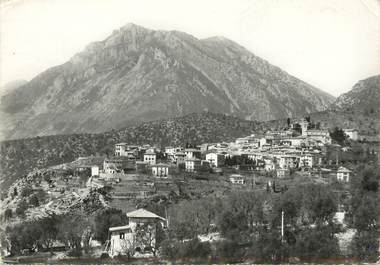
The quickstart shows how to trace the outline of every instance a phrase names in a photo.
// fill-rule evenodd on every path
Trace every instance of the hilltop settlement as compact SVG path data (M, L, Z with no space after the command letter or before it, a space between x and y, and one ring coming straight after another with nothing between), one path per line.
M12 262L63 261L79 259L112 261L119 260L123 262L140 259L147 262L167 259L197 262L290 261L337 258L372 259L377 257L379 248L377 229L379 210L377 152L374 144L363 139L356 128L323 128L321 124L306 117L287 121L287 125L280 129L252 133L229 142L203 143L187 143L183 146L167 146L147 144L119 143L113 145L113 155L79 157L71 162L33 170L13 183L2 200L1 206L2 230L1 247L4 261Z

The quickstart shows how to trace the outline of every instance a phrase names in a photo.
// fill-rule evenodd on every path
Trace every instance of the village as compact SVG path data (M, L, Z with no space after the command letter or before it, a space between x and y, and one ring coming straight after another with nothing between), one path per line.
M102 207L119 209L127 217L126 224L108 227L107 241L97 243L93 240L92 245L102 253L114 257L121 255L144 257L157 254L156 239L156 229L166 230L171 226L170 215L166 210L162 216L146 209L144 205L153 198L200 198L211 195L219 198L235 192L241 193L253 191L271 193L284 193L296 183L306 182L328 185L339 183L341 194L347 194L350 181L354 176L351 169L342 165L341 161L345 153L350 152L349 148L339 145L333 140L329 131L305 119L288 122L288 127L277 131L271 130L261 134L252 134L231 142L188 144L184 146L174 146L134 145L126 143L117 143L114 147L114 155L107 157L80 157L72 162L32 172L24 179L9 188L9 198L5 205L16 208L19 203L15 194L23 194L29 185L30 194L46 193L39 202L25 210L24 218L37 219L53 213L57 215L67 213L83 204L93 192L109 188L107 194L98 194L97 203ZM343 226L347 207L338 201L338 210L334 215L334 220ZM344 129L345 138L351 141L358 141L360 137L356 129ZM17 215L17 210L11 216Z

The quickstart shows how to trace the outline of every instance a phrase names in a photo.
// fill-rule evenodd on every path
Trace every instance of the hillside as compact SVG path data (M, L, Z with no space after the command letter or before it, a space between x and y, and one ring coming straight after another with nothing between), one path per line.
M320 121L323 126L330 128L337 126L341 128L353 128L358 129L360 134L363 135L373 137L379 136L380 128L380 74L357 82L350 91L340 96L336 100L327 111L319 112L311 114L312 119Z
M334 98L326 93L288 74L279 68L256 56L235 42L222 37L199 39L185 33L174 31L156 31L130 24L115 31L105 40L90 44L85 50L77 54L64 64L50 68L19 88L13 90L1 99L0 117L2 121L1 135L6 139L12 139L35 136L78 133L96 133L163 118L183 116L190 113L206 111L226 114L250 120L269 120L296 116L326 109Z
M352 89L348 92L343 94L336 99L336 101L332 104L331 108L338 111L342 111L346 110L349 111L353 111L364 114L373 113L379 113L380 93L380 74L360 81L356 83Z
M194 143L215 142L224 141L251 134L255 130L260 130L263 125L257 123L239 119L221 114L205 113L193 114L182 117L144 123L138 126L121 129L98 134L80 134L48 136L5 141L1 142L0 165L1 171L1 191L5 191L15 180L36 168L40 168L72 161L81 156L113 154L114 143L125 142L132 144L155 144L159 143L163 146L168 145L184 145L187 143Z

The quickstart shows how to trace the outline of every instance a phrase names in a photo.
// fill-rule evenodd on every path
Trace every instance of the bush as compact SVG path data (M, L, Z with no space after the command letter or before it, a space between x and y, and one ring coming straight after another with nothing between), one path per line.
M211 246L209 242L201 242L198 238L185 242L181 242L173 240L166 240L162 243L161 254L165 257L172 259L194 259L192 258L200 259L204 259L211 255Z
M372 231L371 232L363 231L361 232L357 232L354 237L350 245L350 248L354 257L364 260L370 260L377 257L379 254L379 250L378 252L379 246L378 238L377 234Z
M233 241L221 241L216 243L216 249L214 254L214 258L218 261L222 262L223 263L231 263L242 262L244 257L246 253L245 249L240 246L237 242Z
M105 252L104 252L100 255L100 259L106 259L110 258L109 254Z
M335 256L340 254L340 250L339 248L338 241L334 234L327 228L318 227L317 229L309 229L301 232L296 238L295 253L298 256L308 258L321 258Z
M178 257L180 246L181 243L177 241L173 240L164 240L161 245L161 252L162 256L163 256L170 259L175 259Z
M211 246L209 242L202 242L197 238L196 238L182 244L182 245L180 249L180 256L184 258L205 258L209 255L211 254Z

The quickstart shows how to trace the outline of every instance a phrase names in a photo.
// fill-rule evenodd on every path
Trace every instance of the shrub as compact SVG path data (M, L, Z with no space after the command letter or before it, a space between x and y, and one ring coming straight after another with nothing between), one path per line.
M237 242L227 240L229 241L221 241L216 243L216 247L214 255L214 258L224 263L224 262L231 263L242 262L243 259L246 253L245 249L240 246Z
M377 257L379 253L379 245L378 238L377 234L372 231L371 232L363 231L361 232L357 232L354 237L350 245L350 249L351 249L353 255L357 258L364 260L370 260Z

